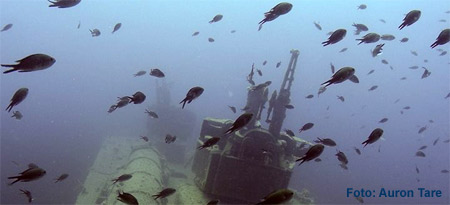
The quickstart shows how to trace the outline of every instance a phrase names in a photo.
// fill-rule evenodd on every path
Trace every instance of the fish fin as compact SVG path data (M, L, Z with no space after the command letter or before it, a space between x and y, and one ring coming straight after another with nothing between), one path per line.
M12 177L8 177L8 179L16 179L16 180L8 184L8 185L12 185L17 182L20 181L20 176L14 176Z
M349 80L354 83L359 83L359 80L356 75L351 75L353 76L349 77Z
M182 108L183 109L184 109L187 99L188 98L186 98L182 100L179 104L183 103Z
M12 65L14 64L1 64L2 67L14 67L18 65L19 64ZM21 60L17 61L15 62L21 62L19 61Z
M13 69L7 70L3 72L5 74L16 71L18 69L14 68ZM2 66L3 66L3 65L2 64Z

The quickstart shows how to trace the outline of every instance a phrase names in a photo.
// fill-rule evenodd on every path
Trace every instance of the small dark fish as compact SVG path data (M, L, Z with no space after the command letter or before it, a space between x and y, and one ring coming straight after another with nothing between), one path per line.
M318 22L313 22L315 26L318 30L322 30L322 28Z
M314 159L320 156L324 149L325 148L324 145L320 144L316 144L316 145L310 147L308 151L306 152L304 156L296 160L297 161L301 161L299 165L299 166L306 161L309 161Z
M81 22L79 20L79 23L77 27L78 30L81 26Z
M99 29L95 29L91 30L89 28L89 30L91 33L92 37L97 37L101 35L101 33Z
M51 3L52 3L49 7L66 8L72 7L80 3L82 1L80 0L57 0L53 1L47 0Z
M323 46L328 46L326 45L334 44L340 41L344 38L346 34L346 30L344 29L339 29L335 31L334 31L328 39L327 41L322 42Z
M114 27L113 31L111 32L114 33L120 29L122 24L121 23L117 23Z
M426 59L424 59L424 62L427 63L429 61Z
M439 45L443 45L449 42L450 40L450 29L446 29L442 30L436 39L436 41L429 47L434 48Z
M420 157L426 157L425 153L424 153L421 151L417 151L415 155L415 156Z
M380 37L382 40L386 40L390 41L395 39L395 36L394 36L390 34L385 34Z
M271 85L272 82L271 81L267 81L264 83L262 83L255 86L252 86L251 89L253 91L259 90L265 88L270 85Z
M380 35L376 33L369 33L365 35L361 38L359 39L355 39L361 41L357 44L359 45L363 43L374 43L379 41L380 37Z
M420 17L421 15L421 11L417 10L412 10L407 14L403 20L403 23L398 27L400 30L407 26L409 26L416 22Z
M375 72L375 70L373 69L369 71L367 75L369 75Z
M287 133L286 134L292 137L296 136L295 135L293 131L289 129L287 129L283 130Z
M336 142L333 140L329 138L326 138L322 139L318 137L317 140L313 141L316 143L320 143L324 145L332 147L336 146Z
M147 136L140 136L140 139L142 139L146 142L150 141L149 140Z
M388 118L384 118L380 120L379 123L384 123L388 121Z
M150 110L146 109L145 112L147 114L152 118L156 118L156 119L160 117L157 115L158 114Z
M193 33L192 36L196 36L199 35L200 32L197 31Z
M384 131L380 128L377 128L373 130L366 141L365 141L361 144L364 144L364 147L375 142L379 139L380 139L383 134Z
M450 93L448 93L444 99L450 98Z
M146 71L138 71L135 75L134 73L134 77L141 76L146 74Z
M235 30L231 30L230 33L235 33L237 31Z
M228 106L233 113L236 113L236 107L232 106Z
M121 201L121 202L126 204L129 205L137 205L139 204L137 200L132 194L121 191L118 190L118 193L117 200Z
M380 22L385 23L387 22L383 19L379 19Z
M293 198L294 192L288 189L279 189L272 192L266 196L262 199L261 199L259 203L257 203L258 205L261 204L282 204L286 202L287 202Z
M281 64L281 61L276 64L276 68L279 68Z
M308 95L304 98L310 99L314 97L314 95L312 94Z
M130 96L127 97L131 100L130 101L129 103L140 104L145 101L146 97L142 92L138 91L134 94L132 94L134 95L130 97Z
M415 168L417 174L421 173L420 172L420 171L417 166L417 164Z
M292 9L293 5L289 3L285 2L283 2L278 4L269 11L264 13L265 18L259 22L259 26L258 31L260 31L261 30L264 23L274 20L280 16L286 14Z
M267 64L267 60L265 60L262 65L265 66Z
M342 52L340 53L347 51L348 48L344 48L342 49L338 52Z
M22 59L15 61L19 63L17 64L1 64L2 67L11 67L12 69L4 71L3 74L9 73L14 71L23 72L29 72L47 69L48 68L52 66L56 61L54 58L48 55L44 54L32 54Z
M317 158L313 160L316 162L321 162L322 161L321 158Z
M450 141L450 139L446 139L448 140L444 140L443 143L449 143Z
M358 10L361 9L359 10L363 10L367 8L367 6L368 5L362 4L358 6Z
M256 70L259 76L262 76L263 75L261 70L257 69Z
M418 53L415 51L410 51L412 55L417 56L418 56Z
M422 74L421 79L423 79L428 77L432 74L431 73L427 68L423 67L422 68L424 69L424 73Z
M444 52L441 52L439 56L443 56L447 54L447 51L442 51Z
M382 43L384 44L380 44L376 45L376 46L372 51L372 56L375 57L381 54L382 54L383 46L386 44Z
M132 178L132 175L128 174L124 174L122 175L117 178L112 180L114 185L116 183L118 182L121 182L126 181Z
M160 69L156 68L152 69L151 69L149 74L152 76L156 77L161 78L165 77L165 75Z
M56 181L54 183L60 182L66 179L66 177L67 179L69 175L67 174L63 174L58 177L59 178L53 179Z
M423 150L427 148L427 146L425 145L423 146L422 146L417 150Z
M5 25L2 29L1 31L0 29L0 32L6 31L10 29L11 27L12 29L13 24L9 24Z
M445 19L440 19L439 22L447 22L447 20Z
M212 42L216 41L212 38L208 38L208 41L212 43Z
M412 107L409 106L405 106L404 108L403 106L403 109L408 110Z
M310 122L305 124L302 126L303 127L299 129L299 133L302 133L300 132L305 131L311 129L314 125L314 123L310 123Z
M213 145L217 144L220 139L220 137L213 137L209 139L204 142L203 145L202 145L196 148L199 150L213 146Z
M364 203L364 201L362 197L360 196L354 198L360 203Z
M337 96L337 100L338 99L342 102L346 101L344 100L346 99L342 96Z
M214 16L212 20L208 22L211 23L209 24L214 23L220 21L223 17L224 16L220 14L216 14L218 15Z
M204 91L205 90L201 87L196 86L196 87L191 88L186 95L186 96L180 103L180 104L183 103L182 108L183 109L186 103L191 103L192 101L193 100L199 97Z
M330 66L332 74L336 73L335 72L335 66L331 63L330 62Z
M379 145L378 150L379 154L381 151L381 145Z
M354 75L355 71L355 69L351 67L344 67L340 69L335 73L334 73L330 80L326 81L320 85L324 85L326 87L332 84L336 84L341 83L347 80L349 80L355 83L359 83L359 82L358 78Z
M33 200L32 196L30 191L26 190L19 189L23 195L24 194L28 199L28 203L31 203Z
M340 167L345 170L348 170L348 168L346 164L340 163L342 164L339 164Z
M449 173L450 171L445 169L440 171L442 172L440 173Z
M253 116L253 114L251 113L245 113L241 115L234 121L234 122L230 128L225 132L225 134L229 134L242 128L248 124L251 120Z
M21 174L17 176L8 177L8 179L16 179L8 185L12 185L15 183L20 181L23 182L27 182L36 180L42 177L46 174L46 172L45 170L38 167L34 164L29 164L28 169L18 174Z
M409 38L405 37L401 39L400 42L404 43L409 41Z
M173 136L169 134L167 134L165 138L165 143L169 144L175 142L177 138L176 136Z
M216 205L221 201L219 199L215 199L210 201L206 204L209 205Z
M406 80L407 78L406 77L402 77L402 78L399 79L401 80Z
M434 140L433 145L434 146L438 143L439 139L439 136L438 138Z
M168 188L164 189L160 192L154 195L151 196L155 199L153 200L155 200L159 198L165 198L175 193L176 191L176 189L171 188Z
M347 165L348 164L348 160L346 156L343 152L339 151L338 152L335 156L337 156L338 160L344 165Z
M418 66L410 66L409 69L418 69L420 67Z
M317 97L318 96L319 98L319 95L326 91L326 87L322 86L321 86L318 91Z
M382 60L381 62L384 64L389 64L387 60L383 59Z
M418 134L420 134L424 132L427 128L427 126L423 126L425 127L421 127L418 131Z
M361 155L361 152L358 148L354 147L355 152L359 155Z
M13 111L13 115L10 117L13 117L17 119L17 120L21 120L23 117L23 116L20 111Z
M294 109L294 106L290 104L284 106L286 107L284 108L289 109Z
M378 88L378 86L376 85L373 86L368 89L368 91L372 91Z
M9 113L13 107L21 103L27 96L29 89L27 88L21 88L17 90L13 96L10 101L10 103L6 109Z

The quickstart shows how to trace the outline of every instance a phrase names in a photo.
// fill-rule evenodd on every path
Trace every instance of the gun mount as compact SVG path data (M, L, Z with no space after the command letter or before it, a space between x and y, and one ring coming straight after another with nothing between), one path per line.
M247 104L244 110L254 114L252 121L248 123L246 127L228 135L224 135L225 131L233 124L232 120L208 118L204 119L197 146L202 145L209 137L221 137L220 141L211 148L196 151L193 162L192 171L196 175L195 179L196 184L202 191L222 199L234 200L238 203L251 203L257 201L262 197L275 190L288 187L297 154L296 142L300 141L308 143L297 138L293 138L284 133L279 133L286 115L285 105L289 104L290 91L299 53L299 50L291 50L291 59L282 84L278 97L273 93L269 104L269 110L273 110L273 115L270 121L269 129L262 128L259 122L264 105L268 99L268 86L251 86L248 92Z

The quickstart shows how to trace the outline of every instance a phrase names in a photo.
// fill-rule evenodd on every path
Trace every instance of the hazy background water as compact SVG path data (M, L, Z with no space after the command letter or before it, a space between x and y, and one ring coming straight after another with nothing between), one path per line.
M166 80L171 86L172 103L177 104L191 87L200 86L205 88L203 95L185 108L196 113L197 117L194 139L198 137L202 119L207 116L234 119L239 115L230 112L227 105L244 108L248 84L245 79L253 63L264 72L262 77L255 75L256 84L271 80L270 92L279 87L290 57L290 49L298 49L300 53L291 99L295 109L287 111L284 127L295 131L307 122L315 122L314 128L299 135L309 141L322 136L333 138L349 159L349 171L341 170L335 157L336 148L325 148L321 163L309 162L295 168L290 187L309 189L319 203L358 203L355 199L346 197L346 188L389 189L416 189L420 187L443 190L444 196L440 198L367 198L365 203L449 203L449 175L440 173L441 169L449 169L449 145L441 142L449 138L449 100L444 98L449 91L449 56L439 56L438 47L449 51L449 44L429 49L441 30L450 27L448 22L439 22L440 19L449 19L450 2L446 1L295 1L291 12L265 24L259 33L257 23L263 18L263 14L280 1L157 1L83 0L78 6L65 9L50 8L45 0L25 1L1 0L0 5L0 27L10 23L15 24L10 30L0 33L1 63L8 64L34 53L44 53L55 57L56 63L47 70L29 73L1 74L1 107L6 108L11 97L18 88L26 87L30 89L27 99L15 108L23 113L24 117L20 122L10 117L12 113L1 111L1 203L25 203L25 198L19 194L18 188L30 190L35 198L34 203L74 203L78 193L77 180L83 181L94 159L104 137L112 135L135 138L146 131L147 116L142 111L155 101L155 78L150 76L132 77L138 71L158 67L166 74ZM360 81L359 85L348 82L331 86L320 98L304 99L307 94L316 94L320 84L330 78L330 61L337 67L353 66ZM385 41L384 54L375 58L369 52L379 43L357 45L356 37L351 23L365 23L371 32L396 35L395 41ZM7 186L7 177L22 172L30 161L47 170L47 176L37 181ZM111 114L105 112L118 96L130 95L140 90L148 96L142 105L130 105ZM356 155L352 147L362 148L361 144L375 127L384 128L384 139L364 148L361 156ZM320 44L327 39L326 33L340 28L347 28L347 36L339 43L325 47ZM404 15L414 9L422 10L421 18L411 26L398 30ZM412 65L425 66L431 71L431 77L420 79L423 69L409 70ZM428 145L425 158L418 158L413 155L421 145ZM59 185L51 181L62 173L70 173L69 178ZM225 15L221 21L213 24L207 23L218 13ZM89 29L98 28L102 33L100 37L92 38ZM111 35L114 24L122 22L122 29ZM347 100L343 103L336 99L336 95L343 95ZM399 111L405 106L412 106L402 116ZM364 11L356 9L362 2L368 6ZM319 21L323 29L319 31L312 24ZM418 129L426 124L428 129L420 135ZM382 117L389 117L389 122L377 124ZM378 89L371 92L366 91L373 85L379 85ZM411 39L406 43L398 42L403 36ZM276 70L275 63L282 60L282 66ZM199 37L190 36L195 31L200 31ZM440 140L436 146L431 145L438 136ZM215 38L214 44L207 41L208 37ZM380 59L386 59L390 65L382 64ZM372 69L377 70L371 75L365 75ZM412 50L417 51L418 56L410 55ZM338 53L344 47L349 48L346 52ZM261 66L264 60L268 61L267 66ZM416 164L421 172L415 173ZM404 75L408 80L399 81ZM11 163L16 160L20 166Z

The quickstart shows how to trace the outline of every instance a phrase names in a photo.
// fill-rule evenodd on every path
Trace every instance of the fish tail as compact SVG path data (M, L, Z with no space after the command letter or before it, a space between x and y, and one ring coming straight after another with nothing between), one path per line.
M13 107L13 105L11 104L5 109L9 112L10 112Z
M14 176L12 177L8 177L8 179L16 179L16 180L8 184L11 185L12 185L17 182L20 181L20 180L19 176Z
M18 65L16 64L12 65L14 64L1 64L2 67L14 67Z
M5 74L16 71L18 69L14 68L13 69L7 70L3 72ZM3 64L2 66L4 66Z
M183 103L182 108L183 109L184 109L187 99L186 98L182 100L179 104Z
M436 41L435 43L434 43L429 47L434 48L438 45ZM2 66L3 66L3 65L2 64Z

